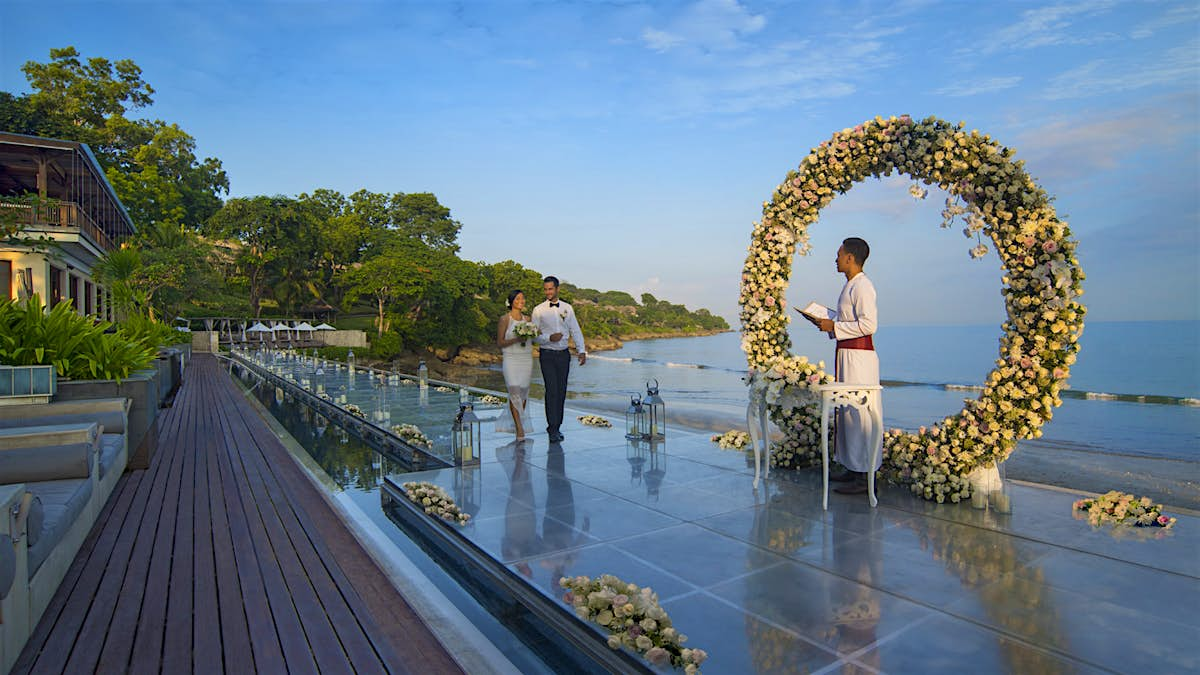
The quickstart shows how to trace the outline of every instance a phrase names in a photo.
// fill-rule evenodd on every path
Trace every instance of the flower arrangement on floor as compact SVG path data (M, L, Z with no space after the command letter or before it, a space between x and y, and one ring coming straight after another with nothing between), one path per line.
M410 445L427 449L433 445L430 440L416 425L410 424L399 424L391 427L391 431L401 438L404 441Z
M520 339L523 347L527 342L532 340L539 335L539 330L533 323L524 321L518 321L514 326L514 336Z
M1073 510L1086 512L1089 523L1095 526L1102 524L1127 525L1150 527L1173 528L1177 519L1163 514L1163 504L1157 504L1147 497L1138 498L1131 494L1111 491L1099 497L1080 499L1073 503Z
M455 391L453 388L445 386L440 385L435 387L435 391L443 393L451 393Z
M417 384L417 382L411 379L407 378L400 378L400 386L413 386Z
M1020 440L1036 438L1058 404L1076 356L1086 310L1079 301L1084 277L1075 254L1077 244L1066 224L1059 219L1046 192L1033 181L1011 150L979 132L932 117L919 121L905 116L874 119L836 133L813 150L776 190L755 227L743 272L740 299L743 347L754 376L776 370L775 378L788 380L775 395L785 400L769 404L770 416L785 434L778 465L808 464L819 457L819 440L809 422L811 406L795 404L785 391L809 386L808 376L828 377L822 368L799 370L798 358L791 354L785 295L795 252L810 253L808 227L817 221L821 208L865 178L901 173L949 192L942 227L961 217L966 222L964 233L978 243L968 251L973 258L987 254L986 236L993 243L1003 269L1002 288L1007 314L995 369L989 374L977 399L967 401L962 411L918 432L890 431L885 437L883 475L927 499L958 501L971 495L967 476L975 467L1005 460ZM914 185L913 197L924 198L928 191Z
M332 396L325 392L321 392L316 395L323 400L332 402Z
M480 403L488 405L502 405L507 402L503 398L489 394L485 394L478 399Z
M640 588L611 575L602 575L594 579L585 576L561 577L559 585L567 590L564 599L580 618L596 623L609 632L608 646L614 650L624 646L641 654L653 665L682 667L688 675L699 673L699 666L708 656L704 650L681 647L688 638L674 629L667 613L659 606L657 595L649 588Z
M426 482L405 482L403 486L407 498L422 508L425 513L436 516L450 522L456 522L461 525L469 521L470 515L462 511L455 502L443 488L432 483Z
M611 422L605 418L595 415L589 415L578 416L577 418L583 425L602 428L611 428L612 426Z
M347 412L351 414L361 418L365 418L366 416L365 412L361 408L355 404L347 404L343 407Z
M742 450L748 446L750 441L750 435L746 432L738 430L730 430L722 434L714 434L710 440L718 445L720 449Z

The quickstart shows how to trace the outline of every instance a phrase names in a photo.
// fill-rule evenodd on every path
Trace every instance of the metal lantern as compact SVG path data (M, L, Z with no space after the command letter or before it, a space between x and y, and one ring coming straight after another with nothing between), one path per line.
M649 440L661 440L665 438L666 424L665 404L659 393L659 382L655 379L647 383L646 395L642 399L643 408L646 408L647 424L647 430L643 437Z
M640 440L646 435L648 427L647 426L646 410L643 404L640 396L635 394L631 398L631 402L625 413L625 425L626 431L625 438L631 440Z
M480 420L474 412L471 404L460 404L452 430L452 440L453 452L456 465L461 466L475 465L480 463L481 449L481 441Z

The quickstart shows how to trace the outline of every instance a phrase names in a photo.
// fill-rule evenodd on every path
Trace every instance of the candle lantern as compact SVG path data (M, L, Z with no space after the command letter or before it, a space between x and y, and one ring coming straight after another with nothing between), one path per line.
M351 373L352 373L356 364L356 358L354 353L352 349L349 349L347 356L347 362Z
M647 434L648 428L646 424L646 420L645 407L640 396L635 394L631 398L631 402L625 413L625 424L626 432L625 437L630 440L640 440Z
M455 464L459 466L475 465L480 463L481 449L481 440L480 421L474 412L471 404L460 404L452 429L452 442Z
M418 380L420 389L424 391L428 388L428 369L426 364L423 359L419 361L418 370Z
M643 406L646 410L647 433L643 437L649 440L661 440L665 438L666 424L665 404L659 393L659 382L655 379L647 383L647 389L646 394L642 399Z

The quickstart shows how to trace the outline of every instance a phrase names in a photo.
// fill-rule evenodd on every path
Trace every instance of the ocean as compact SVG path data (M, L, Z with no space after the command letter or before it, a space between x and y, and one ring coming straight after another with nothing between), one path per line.
M1043 441L1095 452L1200 461L1200 321L1169 321L1165 322L1093 322L1086 325L1063 405L1043 428ZM658 379L669 417L715 428L742 426L748 396L742 378L747 368L737 332L700 337L629 341L622 349L591 354L586 366L572 365L569 387L573 405L599 408L614 414L651 379ZM998 354L1000 326L881 327L874 341L881 360L885 421L889 427L913 428L933 423L961 409L964 398L974 398ZM832 364L834 344L816 331L793 331L793 353ZM535 382L541 378L535 366Z

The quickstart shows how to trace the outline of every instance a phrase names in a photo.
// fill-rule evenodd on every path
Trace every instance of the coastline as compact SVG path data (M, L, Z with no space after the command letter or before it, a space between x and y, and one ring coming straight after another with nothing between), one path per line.
M585 338L590 352L601 352L619 350L627 342L640 340L703 337L729 332L733 332L731 328L726 330L692 331L670 331L662 333L638 332L619 337L608 336ZM501 363L500 349L494 343L463 346L448 362L463 366L475 366ZM442 355L438 355L439 359L447 360Z

